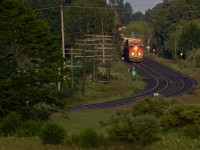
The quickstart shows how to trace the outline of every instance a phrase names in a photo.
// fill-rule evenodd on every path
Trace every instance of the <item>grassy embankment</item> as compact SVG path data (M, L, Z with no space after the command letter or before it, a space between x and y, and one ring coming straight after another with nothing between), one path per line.
M133 77L129 71L128 73L128 70L129 66L127 66L119 60L117 61L115 60L111 62L111 75L114 76L114 75L118 77L118 79L113 79L109 82L111 83L103 82L98 82L98 83L94 85L91 81L87 80L86 83L85 97L82 96L82 92L81 90L75 95L74 100L77 104L85 104L101 102L105 101L109 101L123 98L131 96L136 94L145 89L146 84L145 83L139 75L137 75ZM102 75L106 72L105 68L100 67L102 68L98 68L99 71Z

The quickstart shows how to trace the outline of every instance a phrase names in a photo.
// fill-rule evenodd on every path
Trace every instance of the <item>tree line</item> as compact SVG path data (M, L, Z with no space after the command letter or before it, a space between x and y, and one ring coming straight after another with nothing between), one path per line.
M164 0L163 2L157 5L151 10L147 10L145 15L145 19L149 24L152 31L150 36L151 36L152 47L156 48L158 50L159 54L169 58L175 58L180 56L180 52L184 54L184 58L189 58L191 53L197 53L197 51L200 47L200 41L198 37L200 36L200 24L199 20L200 16L200 6L198 0L190 0L192 1L184 0L174 0L170 1L168 0Z

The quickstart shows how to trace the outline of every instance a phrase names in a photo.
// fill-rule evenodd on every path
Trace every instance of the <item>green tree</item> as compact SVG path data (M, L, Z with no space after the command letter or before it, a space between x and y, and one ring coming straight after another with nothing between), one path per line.
M195 50L199 48L200 48L200 38L199 40L200 34L200 24L196 21L191 21L187 23L182 29L182 31L179 37L178 44L179 53L180 52L186 53L187 51L191 51L195 49Z
M144 41L147 41L147 37L148 38L150 33L150 29L148 25L145 21L134 21L132 22L127 25L126 32L126 36L136 38L140 38Z
M139 11L132 14L132 21L136 21L143 20L144 16L145 15L141 12Z
M176 49L177 43L177 27L181 21L185 20L186 21L195 20L193 19L198 19L200 6L197 0L187 1L189 0L177 0L175 1L165 1L161 4L159 4L151 10L148 10L145 15L145 18L149 23L152 29L152 36L151 41L153 46L160 50L161 52L162 53L166 51L172 52Z
M106 34L113 35L114 31L116 31L118 26L115 23L115 14L114 9L112 9L106 6L106 4L99 3L99 1L94 1L91 3L87 1L82 1L76 0L74 4L74 7L66 7L64 11L65 23L65 31L66 43L70 46L74 45L73 44L75 39L79 39L83 37L84 35L89 34Z
M131 5L129 4L131 3L126 2L124 5L124 13L123 18L124 22L123 20L124 24L125 25L126 25L132 21L133 10Z
M41 19L37 19L37 17L33 10L28 7L24 3L19 0L4 0L0 2L0 28L1 26L0 34L2 35L0 38L0 87L1 91L0 98L0 108L1 106L0 116L3 117L11 111L15 111L19 112L25 108L29 108L33 110L35 105L41 102L46 102L50 104L54 103L56 101L56 97L55 84L52 86L49 85L58 81L60 77L58 77L58 68L61 61L59 52L57 49L57 37L51 35L50 29L47 23Z

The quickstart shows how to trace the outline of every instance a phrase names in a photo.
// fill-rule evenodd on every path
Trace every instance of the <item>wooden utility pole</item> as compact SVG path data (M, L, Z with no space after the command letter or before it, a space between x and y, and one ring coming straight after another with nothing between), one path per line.
M64 19L63 14L63 5L61 5L61 24L62 38L62 55L64 59L65 57L65 47L64 34L64 21L63 17ZM61 83L59 80L58 85L58 89L60 92L61 87ZM65 61L64 63L63 66L64 64L63 68L65 69ZM59 67L59 75L60 73L61 67L60 69ZM66 78L65 76L64 78Z
M85 61L86 55L85 49L86 50L85 44L86 46L86 41L84 40L83 54L83 77L82 90L82 95L85 96L85 62L86 60Z
M74 77L73 73L74 69L73 71L73 64L74 66L73 62L74 62L73 58L74 54L73 53L73 49L71 47L71 84L72 90L74 88L73 84L74 86L74 79L73 75Z
M64 35L64 21L63 17L64 19L63 12L63 5L61 5L61 22L62 36L62 50L63 58L65 58L65 41L64 38L65 40Z
M81 49L82 51L82 56L78 56L83 58L82 68L83 66L83 75L82 79L83 77L82 84L82 95L85 96L85 82L86 78L85 75L86 77L85 72L86 58L93 58L95 61L95 56L90 55L90 56L87 55L86 57L86 52L89 53L87 52L91 53L91 52L95 53L94 51L96 50L92 49L94 50L88 50L87 51L86 46L95 46L94 41L95 43L95 40L93 39L85 39L81 40L75 40L78 42L74 45L83 46L83 49ZM87 42L92 42L94 43L85 43ZM95 62L93 62L93 65L95 65ZM93 83L95 82L93 79ZM93 67L94 69L94 66Z
M96 67L96 46L94 47L93 56L94 56L93 61L93 75L92 77L93 85L97 84L96 83L96 77L97 73L95 72L97 72Z

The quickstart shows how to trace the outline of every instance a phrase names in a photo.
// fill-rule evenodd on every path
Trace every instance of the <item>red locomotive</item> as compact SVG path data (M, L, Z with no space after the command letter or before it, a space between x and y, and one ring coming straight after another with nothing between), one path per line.
M135 39L129 38L125 40L124 52L124 56L127 60L128 58L128 61L135 62L141 62L143 59L143 44L141 40L142 39Z

